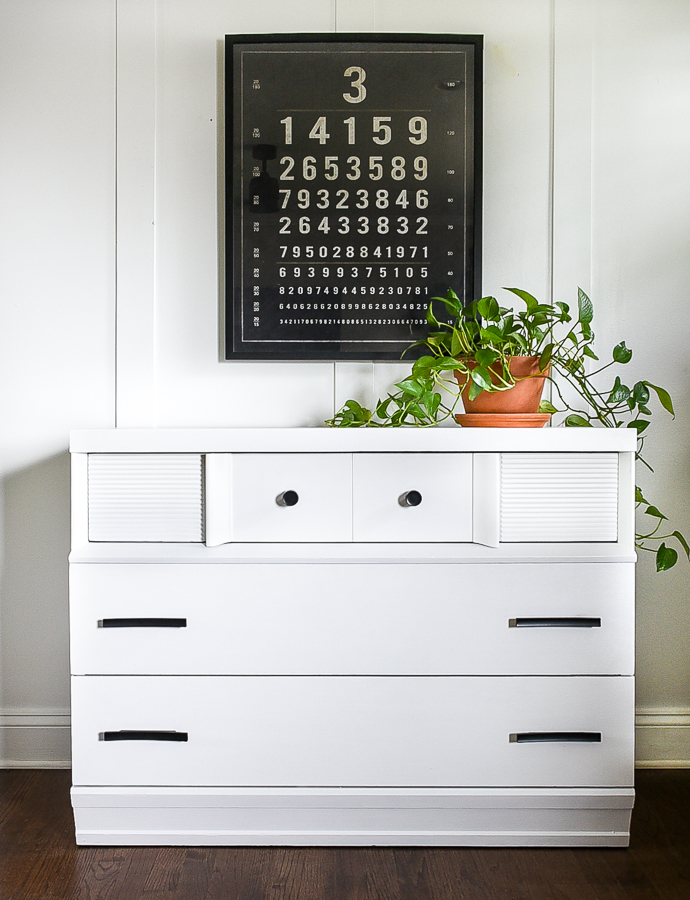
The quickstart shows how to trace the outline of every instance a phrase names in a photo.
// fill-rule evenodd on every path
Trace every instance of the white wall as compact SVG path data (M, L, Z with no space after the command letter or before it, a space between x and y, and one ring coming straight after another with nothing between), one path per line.
M111 0L72 0L68 3L0 0L0 708L0 760L58 763L68 758L69 695L67 625L67 555L69 548L69 483L68 436L70 428L112 426L114 419L114 8Z
M66 587L67 521L67 432L74 427L117 425L318 425L346 395L372 399L401 371L396 364L218 362L218 183L220 42L225 32L336 31L466 32L485 34L484 227L484 292L510 284L572 303L578 283L590 291L596 303L598 331L605 349L624 337L636 350L629 379L645 377L672 389L679 417L648 447L658 469L656 496L688 533L687 366L690 206L688 78L690 65L690 5L682 0L284 0L23 0L0 0L0 91L2 187L0 205L2 340L2 472L4 495L0 619L0 759L63 760L67 697ZM690 760L690 679L687 661L688 567L657 577L646 558L639 567L640 759ZM117 257L115 253L114 175L117 171ZM117 342L114 311L115 266L117 270Z

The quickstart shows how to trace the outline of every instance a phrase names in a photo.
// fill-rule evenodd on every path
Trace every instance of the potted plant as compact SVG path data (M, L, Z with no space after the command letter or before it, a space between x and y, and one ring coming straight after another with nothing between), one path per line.
M518 416L534 417L526 424L541 424L553 414L563 412L565 426L631 427L638 435L637 460L652 470L642 453L652 414L649 403L653 394L663 409L674 416L672 399L666 390L646 380L637 381L632 388L624 384L618 374L610 386L602 388L600 374L614 366L629 364L633 354L623 341L615 346L610 360L587 372L586 360L600 361L593 349L593 304L585 292L578 288L578 307L575 319L567 303L541 304L525 290L508 288L526 307L518 311L500 306L495 297L485 297L464 307L452 290L443 298L433 298L425 314L430 327L428 336L405 350L421 346L425 352L412 363L410 375L394 386L399 390L378 401L373 411L361 406L356 400L348 400L327 424L336 427L434 426L453 416L462 424L472 404L484 398L491 413L501 413L502 419L488 418L487 424L508 424L498 402L527 387L532 388L532 407L518 409ZM636 503L653 522L647 532L637 533L637 548L655 552L657 572L667 570L677 563L678 552L665 541L676 543L690 560L690 547L678 529L666 533L667 518L636 489ZM549 380L560 409L549 401L539 400L543 383ZM433 303L443 304L448 318L438 317ZM456 412L461 399L465 406L464 416ZM506 416L516 416L514 403Z

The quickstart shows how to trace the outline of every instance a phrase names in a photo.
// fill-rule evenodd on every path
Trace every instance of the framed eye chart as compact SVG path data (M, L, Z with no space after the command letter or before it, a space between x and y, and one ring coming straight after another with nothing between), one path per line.
M225 359L312 360L399 359L403 349L426 334L425 311L430 299L452 288L465 303L480 296L481 242L482 36L319 34L315 35L234 35L225 37L225 150L226 156Z

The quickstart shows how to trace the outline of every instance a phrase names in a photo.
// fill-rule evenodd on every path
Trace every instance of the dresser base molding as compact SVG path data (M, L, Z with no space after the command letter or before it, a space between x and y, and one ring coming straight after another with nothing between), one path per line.
M600 789L462 789L194 788L117 788L76 786L71 790L79 845L318 846L554 846L628 847L634 788Z

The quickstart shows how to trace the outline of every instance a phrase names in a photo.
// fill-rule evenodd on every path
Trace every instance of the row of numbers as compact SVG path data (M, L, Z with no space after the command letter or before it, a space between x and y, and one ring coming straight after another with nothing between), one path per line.
M279 245L281 259L291 258L300 259L304 249L304 257L311 259L315 258L326 259L330 256L334 259L354 259L358 255L361 259L368 258L369 254L376 259L404 259L406 255L411 259L415 259L419 255L420 259L428 259L428 246L422 246L377 246L371 249L366 246L357 247L351 246L342 247L338 245L333 246L323 245L316 247L309 245L303 248L297 245L290 247L286 245ZM258 268L255 272L255 277L258 277Z
M350 209L350 192L345 189L340 189L333 192L333 197L328 189L323 188L313 192L308 189L300 189L295 192L290 189L279 189L282 201L281 208L286 209L294 192L297 205L301 209L308 209L313 201L315 206L319 209L328 209L332 201L335 209ZM394 201L388 190L379 188L372 197L372 202L378 209L387 209L391 203L405 209L412 203L419 209L425 209L429 206L428 192L425 188L416 191L400 190ZM359 209L369 209L369 189L358 189L353 195L354 206Z
M367 278L371 278L374 271L381 278L389 277L398 278L402 277L411 278L428 278L428 267L424 266L417 267L407 266L383 266L377 267L369 266L363 267L362 271ZM317 275L316 267L310 266L305 268L305 277L310 278L320 277L326 279L331 278L331 267L322 266ZM283 266L279 267L279 278L289 277L302 278L302 267L294 264L291 269ZM339 267L333 267L333 274L338 278L343 278L346 274L352 277L359 277L359 269L356 265L346 269L340 265Z
M280 325L314 325L318 326L329 325L358 325L362 326L369 325L421 325L425 324L425 319L386 319L342 318L337 319L333 318L329 319L306 319L308 318L282 319L278 320ZM255 318L254 325L258 327L259 321Z
M418 303L394 302L386 303L356 303L334 302L302 302L286 303L282 302L278 304L279 310L308 311L336 311L383 310L398 311L402 310L419 311L425 309L425 305Z
M428 218L422 216L418 217L411 226L407 216L397 217L392 224L387 216L379 216L375 222L371 222L367 216L359 216L353 226L353 230L359 234L366 235L371 231L383 235L393 231L398 234L402 235L410 233L421 235L427 235ZM317 231L327 234L333 229L340 234L345 235L350 233L350 218L346 216L338 217L332 227L328 216L323 216L315 227ZM312 229L312 222L310 216L301 216L297 221L297 228L300 234L309 234ZM280 225L279 234L291 234L293 225L292 217L282 216L279 221Z
M381 145L387 144L392 140L393 134L392 117L388 116L372 116L371 136L374 143ZM419 145L423 144L427 141L428 133L428 124L426 118L422 116L413 116L407 121L408 139L412 144ZM309 139L318 141L320 145L325 145L332 135L328 132L327 116L319 116L308 134ZM352 116L341 121L346 127L348 144L352 145L356 144L356 132L357 126L356 117ZM285 130L285 144L290 146L293 142L293 115L280 120Z
M367 174L370 180L376 181L383 179L385 171L383 156L369 156ZM390 161L390 176L393 180L400 181L405 180L407 173L407 163L405 157L395 155ZM339 178L340 164L338 156L325 156L323 160L323 174L326 180L335 181ZM302 176L305 181L315 180L319 174L317 160L315 156L305 156L302 162ZM345 177L350 180L358 180L362 175L362 162L359 156L348 156L344 165L348 166L349 170L345 172ZM290 156L283 156L280 160L280 165L285 166L280 175L280 181L291 181L295 179L295 159ZM418 180L426 180L428 172L428 162L425 156L418 156L413 159L413 177Z
M388 295L409 296L413 295L418 296L427 294L428 289L417 286L396 287L390 286L352 286L348 288L348 285L338 286L313 287L300 285L301 286L279 286L279 295L286 295L290 296L319 294L336 296L341 295L378 295L383 296ZM426 308L426 306L418 306L419 309Z

